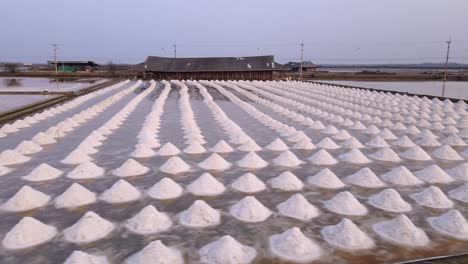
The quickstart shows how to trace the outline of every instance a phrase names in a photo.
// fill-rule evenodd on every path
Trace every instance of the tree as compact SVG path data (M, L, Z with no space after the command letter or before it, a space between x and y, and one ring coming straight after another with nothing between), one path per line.
M7 72L14 74L14 73L18 72L18 67L20 66L16 63L5 63L4 66L6 68Z
M107 70L110 76L114 76L117 69L117 66L111 61L109 62L108 62L107 66Z

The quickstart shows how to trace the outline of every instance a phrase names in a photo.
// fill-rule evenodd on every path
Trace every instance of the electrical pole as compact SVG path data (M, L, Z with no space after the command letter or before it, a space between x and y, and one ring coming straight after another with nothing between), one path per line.
M303 50L304 44L302 41L301 46L301 54L300 69L300 81L302 81L303 69Z
M452 41L451 42L451 38L448 38L450 39L446 42L447 44L447 50L445 66L444 77L443 82L442 93L442 97L444 97L445 91L445 84L447 76L448 63L449 59L450 46Z
M174 48L174 58L177 58L177 43L175 42L173 46Z
M55 68L55 72L56 76L58 74L57 59L57 54L58 44L54 43L52 44L51 44L53 48L54 52L54 60Z

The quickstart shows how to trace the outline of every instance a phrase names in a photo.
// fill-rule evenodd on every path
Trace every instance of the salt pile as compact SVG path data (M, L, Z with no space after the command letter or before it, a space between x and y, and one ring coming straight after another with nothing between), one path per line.
M258 169L266 167L269 164L265 161L259 156L254 152L249 152L249 153L242 158L242 159L237 162L237 165L243 168L252 169Z
M463 160L463 159L453 148L448 145L443 145L432 152L432 155L437 158L447 160L455 160L453 161Z
M400 167L394 168L391 171L381 175L381 179L387 182L395 185L410 186L418 185L423 184L423 182L413 175L407 168L403 166L398 166Z
M330 189L339 189L345 187L345 184L330 170L331 169L325 168L315 175L308 178L307 181L308 183L316 186L321 188Z
M434 228L438 232L447 236L462 240L468 240L468 223L461 213L457 210L452 209L445 213L437 217L431 217L427 218L427 220L433 229Z
M361 148L365 148L365 146L358 140L354 137L351 137L340 144L344 148L350 149L357 148L357 149Z
M294 150L295 149L304 150L311 150L316 149L316 146L309 140L311 139L302 139L298 141L293 145Z
M198 154L205 153L206 151L206 150L199 142L195 142L193 143L192 143L183 150L185 152L183 153L192 154Z
M422 137L418 140L416 142L417 145L427 147L434 147L439 146L441 145L435 137L429 136L425 136L423 137Z
M187 191L188 191L193 194L199 196L215 196L220 194L224 192L225 188L223 184L213 177L211 174L207 173L203 173L202 175L187 186Z
M52 144L57 142L53 137L43 132L39 132L39 133L35 135L32 139L32 141L40 145L47 145Z
M130 155L133 157L138 158L146 158L155 156L156 154L150 147L143 144L138 144L135 149Z
M31 217L24 217L7 233L2 241L2 245L7 249L12 250L22 249L42 244L54 238L57 233L57 231L55 227L47 225Z
M289 167L294 167L298 166L303 163L302 161L298 159L296 155L292 152L288 150L283 152L279 155L279 156L273 159L273 163L278 166Z
M77 148L66 156L61 162L65 164L79 164L83 163L87 161L91 161L92 159L89 155L81 150L82 149Z
M384 147L382 148L381 148L377 151L369 155L372 159L385 162L399 162L401 161L400 157L390 148L388 147Z
M180 213L179 217L179 221L182 225L190 227L199 228L217 225L220 223L221 216L219 211L212 208L207 203L202 200L196 200L188 209Z
M157 210L153 205L149 205L145 207L133 217L126 221L125 225L127 229L134 233L141 234L141 235L152 234L165 231L169 229L172 225L172 221L166 213L162 213Z
M32 158L23 155L14 150L4 150L4 151L0 153L0 165L12 165L17 164L24 163L30 160Z
M183 191L183 188L171 179L166 177L162 179L151 187L147 192L148 195L153 198L161 200L172 199L176 198L182 195Z
M230 214L239 220L252 223L257 222L261 222L267 219L272 213L271 211L258 201L255 197L251 196L247 196L235 204L230 208Z
M468 184L465 184L453 190L449 191L449 196L453 199L463 202L468 203Z
M84 162L79 165L74 169L67 174L67 177L71 179L90 179L100 177L104 175L105 171L104 169L100 167L89 161L85 161L87 162Z
M160 156L172 156L180 154L180 150L174 145L171 143L169 142L165 144L157 151L157 154Z
M201 248L199 252L201 263L212 264L219 264L223 263L230 264L246 264L251 263L256 256L256 250L252 247L246 246L240 243L232 237L227 235Z
M310 157L308 159L312 164L317 165L324 165L324 166L337 164L339 162L331 156L325 149L322 149L320 150Z
M124 203L134 201L141 197L141 192L125 180L121 179L115 183L108 189L101 194L99 198L104 201L108 203Z
M89 210L84 216L80 218L77 222L70 227L66 228L63 232L65 240L72 243L78 243L76 244L93 242L103 238L110 234L114 229L114 224L102 218L97 214Z
M232 188L237 191L247 193L249 194L259 192L265 190L266 188L265 184L254 175L254 174L250 173L246 173L234 181L231 185Z
M351 135L346 131L348 130L342 129L344 130L340 130L340 132L333 136L334 139L341 140L346 140L351 138Z
M18 153L25 155L29 154L33 154L39 152L43 149L40 145L32 141L24 140L26 141L22 141L15 149Z
M422 148L418 146L413 146L415 147L412 147L406 151L400 154L400 156L410 160L423 161L427 161L432 159Z
M180 251L175 248L166 246L159 240L152 242L145 247L139 252L129 257L125 262L127 264L145 264L149 263L154 264L183 264L184 260Z
M305 197L300 194L296 194L292 196L287 200L277 205L278 210L280 214L289 217L297 219L304 221L307 221L313 218L318 216L319 212L317 208L308 202Z
M392 243L409 247L422 247L427 245L430 241L425 232L421 229L415 226L413 223L406 215L402 214L394 219L388 221L384 221L373 225L373 228L376 233L385 240L387 240Z
M397 140L393 142L393 145L398 146L404 148L412 147L416 145L408 136L405 136L401 137Z
M376 136L368 142L367 141L366 145L373 148L378 148L389 147L389 145L384 139L379 136Z
M445 144L452 146L458 146L463 147L461 146L466 146L466 145L465 141L458 136L459 135L453 134L449 136L444 140L443 139L442 143Z
M272 151L285 151L289 149L288 147L281 139L277 138L276 139L266 146L265 148Z
M468 163L463 163L447 171L448 174L452 177L458 180L464 181L468 181ZM1 176L1 172L0 174Z
M7 174L13 170L4 166L0 165L0 176L2 176Z
M333 246L343 250L350 251L370 249L376 246L373 240L350 220L345 218L336 225L332 225L324 227L321 231L321 233L325 241L326 241Z
M0 207L2 210L14 212L21 212L30 210L38 208L46 205L50 201L50 196L49 196L26 185L25 185L13 196L1 205Z
M288 171L285 171L278 176L274 178L269 181L270 186L274 189L278 189L284 191L298 191L303 189L304 185L301 180L297 178L294 174Z
M347 215L354 215L359 216L366 215L368 212L367 208L363 205L348 191L344 191L337 194L331 199L324 202L324 207L333 212L338 214Z
M411 194L410 197L420 204L429 207L439 209L451 208L454 205L452 201L448 199L445 195L438 187L434 186L431 186L418 193Z
M118 168L113 171L113 174L119 177L127 177L141 175L147 173L150 169L144 166L135 160L133 159L128 159Z
M38 166L30 173L27 175L22 177L24 180L33 182L44 181L55 179L59 177L63 174L63 172L45 163L43 163Z
M240 146L239 145L238 150L247 152L251 152L260 151L262 150L260 146L258 146L254 140L250 139L249 139Z
M199 162L199 167L200 167L206 170L210 170L223 171L227 169L232 165L217 153L213 153L206 159L200 163Z
M298 227L293 227L280 234L274 235L270 237L269 242L270 249L274 255L278 257L287 261L298 262L303 263L310 262L321 257L322 251L318 245L313 241L305 236Z
M392 189L386 189L382 191L369 197L368 203L375 207L385 211L396 213L400 213L407 212L412 210L412 206L404 200L396 190Z
M211 150L212 152L219 153L229 153L234 151L232 147L225 141L224 140L220 140Z
M317 142L316 146L323 149L327 149L331 150L340 148L340 146L336 144L333 140L327 137L323 139L318 143Z
M372 162L359 150L360 149L354 148L348 152L339 156L339 159L346 162L356 164L364 164Z
M174 156L170 158L160 167L160 171L165 173L172 174L176 174L189 171L190 167L189 165L185 163L182 159L176 156Z
M418 177L420 179L428 183L433 184L437 183L444 184L450 183L454 181L455 180L451 177L443 170L438 166L434 164L433 164L421 170L414 172L414 175Z
M359 170L359 171L344 178L344 181L353 185L365 188L380 188L385 186L385 183L384 183L377 177L373 171L368 168L363 168Z
M73 208L82 206L90 204L96 202L96 194L90 191L81 185L77 183L73 183L65 192L55 198L55 208Z
M92 255L81 251L75 251L65 260L64 264L110 264L110 263L105 256Z

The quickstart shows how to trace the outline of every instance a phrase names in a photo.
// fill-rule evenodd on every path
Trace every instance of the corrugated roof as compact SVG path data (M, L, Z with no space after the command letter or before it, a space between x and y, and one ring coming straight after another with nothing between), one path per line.
M57 61L57 64L85 64L94 65L98 66L98 64L93 61ZM47 61L49 65L50 64L54 65L55 63L55 61Z

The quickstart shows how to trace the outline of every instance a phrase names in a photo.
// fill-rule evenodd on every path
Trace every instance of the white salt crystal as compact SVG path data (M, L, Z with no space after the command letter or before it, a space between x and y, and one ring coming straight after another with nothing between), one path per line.
M425 232L421 229L415 226L413 223L406 215L403 214L393 219L388 221L384 221L373 225L373 228L376 233L385 240L395 244L402 245L408 247L422 247L427 245L430 241Z
M105 256L101 256L89 254L81 251L75 251L65 260L64 264L111 264Z
M379 136L376 136L364 145L374 148L380 148L389 147L389 145L384 139Z
M465 184L453 190L449 191L449 197L456 200L463 202L468 203L468 184Z
M266 146L265 148L272 151L285 151L289 149L288 147L281 139L277 138L276 139Z
M207 203L202 200L196 200L188 209L180 213L179 217L179 221L182 225L190 227L199 228L217 225L220 223L221 216L219 211L210 207Z
M299 228L293 227L280 234L274 235L269 238L269 246L274 256L276 256L287 261L297 262L302 263L307 263L313 261L321 257L322 252L321 248L312 240L308 238L303 234Z
M318 216L319 212L317 208L308 202L305 197L300 194L296 194L292 196L287 200L277 205L279 213L285 216L297 219L304 221L307 221L313 218Z
M319 165L324 165L324 166L337 164L339 162L331 156L325 149L322 149L320 150L310 157L308 159L312 164Z
M55 208L73 208L91 204L96 202L96 194L90 191L81 185L77 183L73 183L65 192L55 198Z
M199 196L214 196L219 195L225 191L225 189L224 185L212 176L211 174L207 173L203 173L202 175L187 186L187 191L188 191L193 194Z
M447 160L452 160L456 161L463 160L463 159L453 148L448 145L443 145L432 152L432 155L437 158Z
M427 161L432 159L422 148L418 146L413 146L415 147L412 147L406 151L400 154L400 156L410 160L423 161Z
M92 159L90 156L81 149L79 147L68 154L61 162L65 164L78 164L83 163L87 161L91 161Z
M393 145L398 146L404 148L412 147L416 145L408 136L405 136L401 137L397 140L393 142Z
M462 240L468 240L468 223L461 213L457 210L452 209L445 213L437 217L430 217L426 219L433 228L438 232L444 235L454 238Z
M234 151L234 150L226 141L222 140L220 140L211 150L212 152L219 153L229 153Z
M172 156L180 154L180 151L176 146L169 142L168 142L162 146L157 152L158 155L161 156Z
M130 155L133 157L138 158L146 158L155 156L157 154L150 147L143 144L138 144L135 149Z
M66 228L63 232L65 240L69 242L78 244L85 243L90 243L101 239L109 235L114 229L114 224L101 217L97 214L89 210L84 216L80 218L77 222L70 227Z
M26 141L22 141L14 150L20 154L26 155L29 154L33 154L39 152L43 149L40 145L32 141L24 140Z
M254 152L249 152L249 153L245 155L242 159L237 162L237 164L239 167L251 169L259 169L268 166L268 162L265 161L259 156Z
M400 213L407 212L412 210L412 206L404 200L402 198L396 190L392 189L386 189L382 191L369 197L368 202L373 206L382 210L395 213Z
M232 188L238 191L246 193L254 193L262 191L266 189L266 185L253 174L251 173L246 173L234 181L231 185Z
M326 241L333 246L343 250L348 251L362 250L369 249L375 247L375 244L373 240L350 220L344 217L337 225L332 225L324 227L321 231L321 233L325 241Z
M32 141L40 145L47 145L52 144L57 142L53 137L43 132L39 132L39 133L35 135L32 139Z
M24 217L7 233L2 241L2 245L7 249L12 250L22 249L42 244L54 238L57 233L57 231L55 227L47 225L31 217Z
M363 168L359 170L359 171L344 178L344 181L353 185L365 188L380 188L385 186L385 183L384 183L377 177L373 171L368 168Z
M23 163L27 162L32 158L23 155L14 150L4 150L4 151L0 153L0 165L11 165Z
M134 233L143 235L156 233L166 231L172 226L172 221L166 213L162 213L157 210L153 205L149 205L145 207L133 217L126 221L125 225L127 229Z
M262 149L261 147L257 145L255 141L251 139L249 139L240 146L239 145L238 150L242 151L249 152L261 151Z
M419 185L423 184L423 182L413 175L407 168L403 166L398 166L400 167L394 168L391 171L381 175L381 179L387 182L395 185L410 186Z
M150 169L144 166L135 160L133 159L128 159L118 168L114 170L113 169L113 174L119 177L125 177L141 175L147 173Z
M25 185L13 196L1 205L1 209L6 211L17 212L21 212L30 210L38 208L46 205L50 201L50 196L49 196L26 185Z
M438 187L434 186L431 186L418 193L416 193L410 194L410 197L420 204L429 207L439 209L451 208L454 205L452 201L448 199L442 191Z
M345 187L345 185L330 169L326 168L324 169L323 169L318 173L313 176L309 177L307 180L308 183L316 186L321 188L330 189L339 189Z
M298 191L303 189L304 185L301 180L297 178L294 174L288 171L285 171L278 176L270 180L269 183L272 188L277 189L284 191Z
M230 214L239 220L252 223L257 222L261 222L267 219L272 213L272 212L261 203L253 196L247 196L235 204L230 208Z
M148 195L153 198L161 200L172 199L176 198L182 195L183 191L183 188L171 179L166 177L162 179L151 187L147 192Z
M458 180L463 181L468 181L468 163L463 163L447 171L448 174L452 177ZM0 174L1 176L1 172Z
M438 166L434 164L413 173L416 176L420 179L428 183L433 184L439 183L441 184L445 184L450 183L454 181L455 180L451 177L443 170Z
M13 170L9 168L4 166L0 165L0 176L6 175L7 174Z
M90 179L100 177L104 175L105 171L104 169L100 167L89 161L85 161L76 167L71 171L67 174L67 177L71 179Z
M331 150L340 148L340 146L336 144L333 140L327 137L323 139L318 143L316 145L318 148L327 149Z
M149 263L154 264L183 264L184 260L180 251L175 248L166 246L159 240L152 242L145 247L140 251L131 256L127 260L126 258L125 264L145 264Z
M226 235L211 243L202 247L199 251L200 259L201 263L212 264L219 264L223 263L230 264L246 264L250 263L255 259L256 255L256 250L252 247L246 246L240 243L232 237L228 235Z
M176 156L174 156L170 158L160 167L160 171L170 174L176 174L189 171L191 167L187 164L180 158Z
M339 159L346 162L356 164L364 164L372 162L359 150L360 149L354 148L348 152L339 156Z
M333 212L338 214L347 215L354 215L359 216L366 215L368 212L367 208L363 205L348 191L344 191L337 194L331 199L324 202L324 207Z
M24 180L33 182L44 181L55 179L59 177L63 174L63 172L45 163L42 163L34 169L27 175L22 177Z
M377 151L368 156L375 160L387 162L399 162L401 161L400 157L390 148L388 147L385 147L381 148Z
M104 201L108 203L124 203L134 201L141 197L141 192L136 188L126 181L121 179L115 183L108 189L101 194L99 198Z
M223 171L227 169L232 165L217 153L213 153L207 158L205 160L198 164L199 166L200 167L206 170Z
M196 142L194 143L192 143L183 150L185 152L183 153L194 154L198 154L205 153L206 151L206 150L200 143Z
M288 150L282 152L279 156L273 159L273 163L278 166L289 167L294 167L298 166L304 162L298 159L298 157L292 152Z
M309 140L311 139L302 139L298 141L293 145L294 150L295 149L304 150L311 150L316 149L316 146Z

